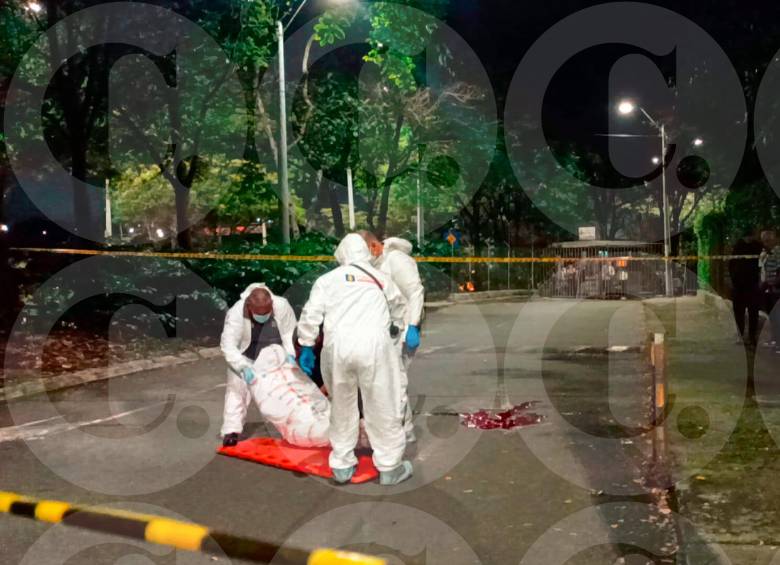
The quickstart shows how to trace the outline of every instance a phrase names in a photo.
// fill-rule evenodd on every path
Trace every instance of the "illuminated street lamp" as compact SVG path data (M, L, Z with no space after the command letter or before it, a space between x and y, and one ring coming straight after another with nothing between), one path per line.
M40 13L43 9L42 5L37 2L32 1L34 2L30 2L24 7L28 10L36 14Z
M618 112L622 115L629 115L634 113L635 107L631 101L625 100L618 103Z
M670 237L670 215L666 184L666 169L664 161L666 157L666 148L667 142L664 124L655 120L640 106L629 100L621 100L617 107L618 113L624 116L632 115L637 108L642 113L652 126L658 130L661 143L661 148L660 157L652 159L654 164L661 163L662 197L662 213L663 223L664 245L665 283L665 293L668 298L673 295L670 261L671 244Z
M702 138L701 138L698 137L693 140L693 144L695 147L699 147L703 145L703 143L704 143Z
M660 158L656 156L655 156L651 158L652 164L657 165L660 163Z

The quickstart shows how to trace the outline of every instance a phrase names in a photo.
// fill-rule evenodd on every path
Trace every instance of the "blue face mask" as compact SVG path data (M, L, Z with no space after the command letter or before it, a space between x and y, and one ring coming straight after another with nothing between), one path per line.
M255 322L262 324L266 323L269 319L270 319L271 315L270 313L265 315L253 314L252 316Z

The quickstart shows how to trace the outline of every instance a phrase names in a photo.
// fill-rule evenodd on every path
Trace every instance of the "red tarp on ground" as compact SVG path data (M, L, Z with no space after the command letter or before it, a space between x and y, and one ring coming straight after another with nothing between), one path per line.
M220 447L217 451L221 454L288 470L326 478L332 478L332 473L328 463L330 447L319 447L305 448L293 446L281 439L262 437L258 437L245 440L232 447ZM353 484L363 483L376 479L379 475L378 470L374 467L370 454L359 454L357 470L351 480Z

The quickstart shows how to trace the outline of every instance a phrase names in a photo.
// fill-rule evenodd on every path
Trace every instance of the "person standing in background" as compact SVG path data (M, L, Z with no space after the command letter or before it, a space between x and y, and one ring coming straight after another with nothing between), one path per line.
M408 370L413 356L420 344L420 326L424 309L424 289L416 262L411 256L412 244L405 239L393 237L387 238L382 242L372 233L367 231L360 232L366 242L373 257L374 265L391 277L403 296L405 327L400 340L395 344L401 363L401 370L403 379L401 409L404 416L404 427L407 443L416 442L416 435L414 429L413 415L408 396Z
M755 346L757 337L758 315L761 304L760 273L760 266L757 258L737 258L729 260L729 272L732 283L732 302L735 319L742 341L747 345ZM763 246L755 237L753 233L749 233L737 241L732 250L732 255L750 255L757 256L761 254ZM745 315L747 310L747 334Z
M764 248L759 260L761 276L761 288L763 293L765 310L769 316L772 334L768 345L777 346L780 341L780 312L776 311L775 305L780 297L780 248L777 244L777 239L774 230L764 230L761 234L761 242Z

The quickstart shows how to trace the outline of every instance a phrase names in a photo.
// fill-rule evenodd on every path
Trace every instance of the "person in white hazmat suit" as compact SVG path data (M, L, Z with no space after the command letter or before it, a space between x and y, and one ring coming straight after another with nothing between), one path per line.
M243 430L248 407L252 399L250 387L256 380L254 364L263 349L271 345L277 345L282 347L293 363L295 359L295 351L293 343L293 335L296 325L295 313L286 299L274 295L267 286L261 283L256 283L248 286L242 293L239 300L229 309L226 317L220 345L228 366L222 430L223 446L234 446L238 441L239 435Z
M424 289L416 262L410 255L413 247L411 243L405 239L393 237L387 238L382 242L371 232L361 231L374 259L374 265L391 277L403 296L404 308L404 330L396 344L397 353L401 361L402 381L401 400L404 417L404 427L407 443L416 441L412 412L408 397L408 370L413 356L420 343L420 328L424 307Z
M309 373L314 367L314 344L323 323L324 339L321 360L322 373L331 398L330 439L332 449L329 461L335 481L339 484L349 482L357 465L355 450L359 434L358 390L362 394L366 432L373 451L373 461L380 474L380 484L388 485L397 484L412 476L412 464L402 459L406 444L399 401L401 374L392 333L396 334L403 317L403 304L400 292L388 276L371 266L371 256L362 235L354 233L343 238L334 254L340 266L318 278L304 307L298 325L298 340L302 347L299 361L303 371Z

